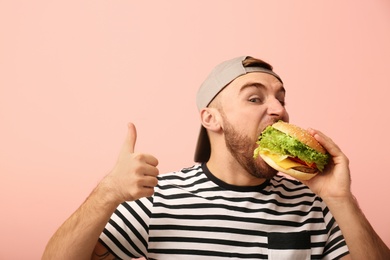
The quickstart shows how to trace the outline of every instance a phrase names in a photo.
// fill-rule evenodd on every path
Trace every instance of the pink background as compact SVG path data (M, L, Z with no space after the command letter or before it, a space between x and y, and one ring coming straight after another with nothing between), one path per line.
M333 138L350 158L354 192L367 217L385 242L390 246L389 167L383 163L389 161L390 61L390 4L389 0L259 1L200 0L188 1L42 1L2 0L0 4L0 168L1 180L0 259L39 259L46 243L54 231L83 201L99 181L113 166L126 133L126 122L133 121L138 129L137 150L154 154L160 160L160 171L164 172L191 165L199 123L194 97L198 87L213 66L222 61L236 56L249 54L269 61L283 78L287 92L287 105L292 122L302 126L318 128Z

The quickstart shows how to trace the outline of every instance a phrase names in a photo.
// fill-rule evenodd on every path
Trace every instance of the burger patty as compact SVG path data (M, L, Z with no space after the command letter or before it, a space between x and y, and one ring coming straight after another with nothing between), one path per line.
M297 167L293 167L292 169L306 173L315 173L318 171L315 169L310 167L302 166L295 166Z

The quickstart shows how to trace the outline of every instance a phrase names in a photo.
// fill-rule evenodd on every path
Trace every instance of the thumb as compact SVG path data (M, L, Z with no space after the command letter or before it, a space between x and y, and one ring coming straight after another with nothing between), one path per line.
M123 153L124 152L128 152L133 153L134 151L136 141L137 137L137 133L135 125L132 123L128 123L128 130L126 138L122 148Z

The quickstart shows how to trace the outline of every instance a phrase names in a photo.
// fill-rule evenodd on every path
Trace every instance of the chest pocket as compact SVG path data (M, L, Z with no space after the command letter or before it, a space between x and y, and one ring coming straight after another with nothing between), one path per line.
M285 233L280 232L270 233L268 235L268 259L273 260L283 260L287 259L292 260L301 260L310 259L311 253L311 247L310 234L305 231L301 232Z

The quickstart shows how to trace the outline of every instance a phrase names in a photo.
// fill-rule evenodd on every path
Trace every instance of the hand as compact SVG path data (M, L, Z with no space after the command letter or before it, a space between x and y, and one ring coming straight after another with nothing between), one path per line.
M314 137L328 152L331 156L330 163L326 167L324 172L317 174L315 177L308 181L303 181L309 188L324 200L328 199L332 199L349 197L352 195L350 187L351 183L349 165L349 161L348 159L338 146L334 143L332 139L328 137L320 131L312 129L307 129Z
M133 123L129 123L127 136L123 145L117 162L114 168L104 179L101 184L108 188L114 195L115 200L119 203L126 201L133 201L143 197L147 197L153 195L155 186L157 185L157 176L159 172L157 168L158 161L154 156L147 154L134 152L135 145L137 137L136 129Z

